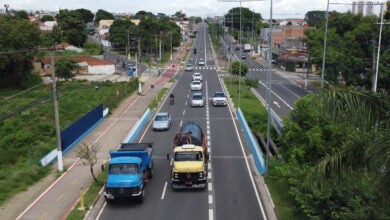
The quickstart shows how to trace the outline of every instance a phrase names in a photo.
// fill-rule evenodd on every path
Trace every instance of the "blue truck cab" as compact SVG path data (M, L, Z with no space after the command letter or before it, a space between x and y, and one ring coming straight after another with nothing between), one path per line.
M144 184L153 177L153 162L152 158L153 154L153 143L122 143L117 151L110 151L111 159L108 166L108 176L105 185L105 189L104 196L107 202L111 202L118 199L131 198L136 198L142 203L144 199Z

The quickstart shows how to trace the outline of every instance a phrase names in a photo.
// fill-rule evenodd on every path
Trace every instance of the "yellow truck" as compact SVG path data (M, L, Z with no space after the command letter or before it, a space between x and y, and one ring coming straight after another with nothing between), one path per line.
M210 158L207 152L206 137L203 133L199 125L192 123L188 123L182 127L180 132L175 136L172 156L171 161L171 184L173 189L196 188L207 188L207 160ZM166 158L170 159L169 153Z

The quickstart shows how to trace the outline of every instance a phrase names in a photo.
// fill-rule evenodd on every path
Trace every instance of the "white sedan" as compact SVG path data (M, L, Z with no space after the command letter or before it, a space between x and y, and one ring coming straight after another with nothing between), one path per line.
M202 90L202 84L201 82L196 80L197 81L192 81L190 87L192 91L198 91Z
M204 105L204 99L202 93L198 92L194 93L193 93L192 99L191 102L191 106L194 107L198 106L203 107Z
M195 72L192 77L193 79L193 81L202 81L202 74L198 72Z

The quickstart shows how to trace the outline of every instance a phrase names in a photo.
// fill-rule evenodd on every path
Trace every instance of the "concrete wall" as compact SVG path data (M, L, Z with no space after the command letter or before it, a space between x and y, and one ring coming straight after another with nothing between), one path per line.
M88 66L88 74L114 74L115 72L115 66L113 65L97 65L95 66Z

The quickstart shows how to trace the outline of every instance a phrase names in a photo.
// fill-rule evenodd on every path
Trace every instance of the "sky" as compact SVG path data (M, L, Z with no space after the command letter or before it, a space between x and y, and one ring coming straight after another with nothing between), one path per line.
M240 7L240 0L143 0L139 1L135 0L48 0L0 0L1 6L4 11L4 5L8 4L10 9L32 11L42 10L57 11L60 9L66 9L71 10L83 8L95 12L100 9L113 13L135 13L142 10L155 14L159 13L163 13L167 15L172 15L181 10L188 16L210 17L212 16L223 15L228 12L231 8ZM327 0L272 0L273 16L274 19L292 18L304 18L306 12L310 11L319 10L326 11L327 7ZM270 19L271 0L241 0L241 6L261 14L263 18ZM329 0L329 11L346 12L352 8L351 4L354 0Z

